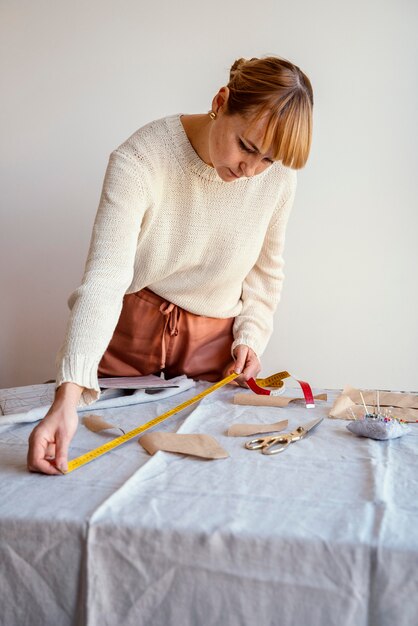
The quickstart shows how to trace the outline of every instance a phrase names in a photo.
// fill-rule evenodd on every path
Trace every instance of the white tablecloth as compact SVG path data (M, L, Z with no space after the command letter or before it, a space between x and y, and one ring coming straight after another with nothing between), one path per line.
M309 437L290 446L284 453L270 457L244 448L244 439L225 436L231 423L288 419L290 429L319 416L326 416L337 392L329 392L329 401L309 410L295 405L284 409L236 406L231 403L236 388L228 386L156 427L160 430L212 434L230 454L227 460L207 461L160 452L151 458L134 440L66 476L50 477L26 472L27 438L34 424L0 427L0 623L5 626L122 626L242 626L294 625L307 626L412 626L418 619L418 424L403 438L384 442L356 437L348 432L344 421L325 419ZM209 385L201 382L193 389L160 403L102 411L101 415L129 430L191 397ZM71 447L71 459L111 438L111 434L95 434L80 425Z

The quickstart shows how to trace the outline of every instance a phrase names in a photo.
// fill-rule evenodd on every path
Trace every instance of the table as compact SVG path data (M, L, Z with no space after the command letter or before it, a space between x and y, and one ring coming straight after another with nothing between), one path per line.
M357 437L348 432L345 421L326 419L310 436L275 457L244 449L244 439L225 436L231 423L288 419L290 429L319 416L326 416L338 391L328 391L329 401L309 410L298 404L284 408L235 406L231 401L237 388L226 386L158 426L159 430L212 434L231 455L228 459L208 461L161 452L151 457L133 440L66 476L45 476L26 472L27 438L34 424L0 427L0 623L5 626L105 626L189 626L293 625L300 626L409 626L417 622L418 598L418 425L404 438L383 442ZM103 411L99 414L129 430L170 409L209 386L201 381L195 388L164 401ZM81 424L71 446L71 459L103 443L112 435L91 433Z

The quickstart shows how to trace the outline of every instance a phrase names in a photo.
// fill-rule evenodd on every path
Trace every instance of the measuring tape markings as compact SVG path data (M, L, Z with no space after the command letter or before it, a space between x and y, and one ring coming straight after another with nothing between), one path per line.
M191 405L199 401L211 393L234 380L240 374L233 373L207 389L179 405L144 424L88 452L68 462L68 468L64 475L78 468L99 457L129 440L158 424Z
M255 379L255 381L259 387L273 387L282 388L284 385L284 379L292 376L286 371L281 371L265 378L259 378ZM254 380L253 378L249 380Z

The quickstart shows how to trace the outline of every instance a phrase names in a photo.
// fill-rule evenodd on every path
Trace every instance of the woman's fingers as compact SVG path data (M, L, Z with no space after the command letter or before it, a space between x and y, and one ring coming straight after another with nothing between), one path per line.
M234 373L235 371L235 363L234 361L230 361L232 362L224 369L222 378L224 378ZM239 384L235 381L237 380L235 379L231 381L230 382L229 384L233 385L237 385Z
M258 375L261 369L261 365L259 360L255 353L251 349L248 354L247 359L243 374L243 375L247 381L250 377L255 379Z
M240 345L235 348L234 352L235 360L235 366L234 371L237 373L241 373L245 367L247 359L248 352L249 350L248 346Z
M29 448L27 460L27 465L30 472L39 472L52 475L60 474L60 473L55 466L55 462L48 459L48 451L50 444L39 429L35 429L32 433L29 440Z
M66 472L68 468L68 452L70 441L70 437L63 433L58 430L56 437L56 454L55 463L57 468L62 472Z
M246 345L238 345L233 352L236 360L234 371L242 374L235 380L239 385L247 388L248 386L245 382L250 378L256 378L261 369L260 361L254 351Z
M78 417L75 409L72 405L71 407L57 410L50 409L50 413L34 429L29 438L29 447L27 460L27 464L29 471L56 475L61 474L67 470L68 454L69 445L78 425Z
M45 458L48 460L56 459L55 458L56 454L55 453L56 448L55 443L49 443L46 450L45 454Z

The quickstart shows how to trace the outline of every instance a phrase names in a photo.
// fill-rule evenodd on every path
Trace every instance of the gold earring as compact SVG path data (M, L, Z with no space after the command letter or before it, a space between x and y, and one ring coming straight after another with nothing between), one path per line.
M215 120L217 116L217 114L212 110L208 112L209 114L209 118L210 116L211 120Z

